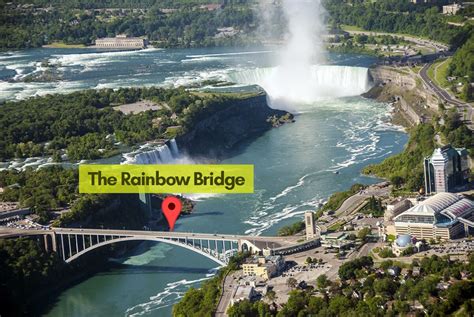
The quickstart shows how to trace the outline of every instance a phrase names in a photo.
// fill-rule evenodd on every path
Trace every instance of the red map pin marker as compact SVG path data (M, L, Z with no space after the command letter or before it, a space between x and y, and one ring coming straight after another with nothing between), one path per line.
M170 229L171 232L172 230L173 232L175 223L180 214L182 209L182 205L181 201L177 198L173 196L168 196L163 200L162 205L162 210L168 222Z

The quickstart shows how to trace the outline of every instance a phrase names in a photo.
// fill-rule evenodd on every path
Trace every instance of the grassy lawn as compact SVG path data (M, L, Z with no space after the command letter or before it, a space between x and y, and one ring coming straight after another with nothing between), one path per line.
M439 62L437 62L433 63L428 69L427 72L428 78L429 76L430 80L435 81L435 76L434 72L435 68L438 63Z
M344 226L344 222L338 222L334 224L328 228L328 232L329 231L333 232L338 231Z
M450 84L447 79L447 75L451 59L452 58L447 58L449 59L439 60L437 61L431 65L427 72L429 78L439 86L445 88L449 88Z
M422 68L422 66L413 66L415 67L411 67L411 69L414 73L418 74Z
M377 33L389 34L393 36L402 37L408 37L422 39L429 40L429 38L425 36L416 35L404 33L396 33L380 31L371 30L366 30L357 26L351 25L347 25L341 24L340 26L342 30L347 31L361 31L368 32L376 34ZM411 41L406 41L409 42Z
M435 72L435 79L436 81L440 86L445 88L449 86L450 83L448 82L447 78L448 70L451 60L451 58L449 58L439 64Z
M83 48L87 47L83 44L66 44L62 42L53 42L53 43L46 45L45 45L42 47L49 48Z
M365 31L365 30L359 27L350 25L341 25L341 28L345 31Z

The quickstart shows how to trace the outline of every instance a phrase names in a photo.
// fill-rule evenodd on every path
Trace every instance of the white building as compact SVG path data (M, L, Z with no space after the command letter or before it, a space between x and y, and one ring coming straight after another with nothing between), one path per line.
M462 5L458 4L459 3L456 3L452 4L443 6L443 14L448 15L456 15L458 11L462 9L463 8Z
M397 216L393 219L397 235L410 235L419 239L452 239L466 234L470 226L474 225L474 202L465 198L461 194L443 193L438 193Z
M143 49L147 47L148 43L147 39L142 38L132 37L128 37L125 35L118 35L114 38L100 38L95 41L95 45L97 48L118 49Z
M254 287L249 285L238 285L236 289L231 300L231 305L233 305L238 302L245 300L251 300L254 296L255 294Z

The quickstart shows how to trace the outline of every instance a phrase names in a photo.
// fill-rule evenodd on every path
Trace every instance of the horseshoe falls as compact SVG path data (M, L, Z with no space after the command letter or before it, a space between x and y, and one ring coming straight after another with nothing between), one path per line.
M303 105L315 102L324 99L356 96L360 95L368 91L372 87L369 78L368 68L364 67L329 65L314 65L310 67L302 69L277 66L278 67L261 68L246 70L229 74L229 81L241 84L257 84L264 88L273 104L283 102ZM288 110L295 110L293 107Z

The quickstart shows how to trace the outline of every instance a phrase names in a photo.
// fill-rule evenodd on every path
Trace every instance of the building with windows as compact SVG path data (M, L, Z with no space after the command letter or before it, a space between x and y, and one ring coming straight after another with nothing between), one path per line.
M412 206L411 202L407 199L403 198L398 198L391 201L387 204L385 213L384 214L384 221L386 222L390 221L396 216L410 208Z
M252 300L252 299L256 294L254 287L249 285L238 285L231 299L230 305L233 306L234 304L244 300Z
M304 217L305 221L306 239L307 240L311 240L318 237L318 234L314 217L314 213L310 211L306 212L305 211Z
M431 157L425 158L424 165L424 173L425 193L428 195L435 193L446 192L451 192L468 184L469 170L468 151L463 148L453 148L450 144L441 148L435 149Z
M256 257L248 258L244 264L242 264L242 268L244 276L252 276L259 277L265 280L267 280L279 274L283 268L285 263L283 256L268 256L266 257L260 256Z
M113 38L100 38L95 41L95 45L97 48L116 49L143 49L147 47L148 43L147 39L134 37L129 37L125 35L118 35Z
M453 3L455 4L451 4L443 6L443 14L448 15L455 15L463 8L462 5L461 5L457 3Z
M465 235L468 233L470 227L474 226L474 202L459 194L445 193L438 193L397 216L393 219L397 236L410 235L418 239L451 239Z

